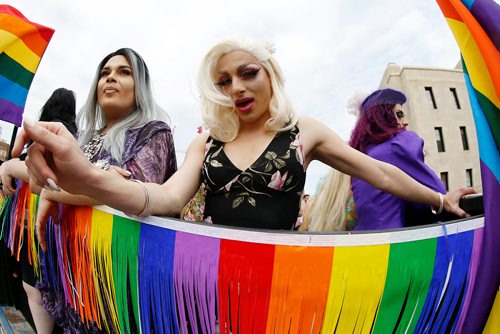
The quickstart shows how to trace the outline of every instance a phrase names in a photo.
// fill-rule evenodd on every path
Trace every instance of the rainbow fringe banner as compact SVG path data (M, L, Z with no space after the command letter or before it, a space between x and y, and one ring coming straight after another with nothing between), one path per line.
M458 328L460 332L469 333L475 332L484 327L493 304L496 293L500 286L500 206L498 205L500 197L500 157L499 153L500 143L500 52L500 6L491 0L436 0L440 7L460 48L465 78L476 126L479 147L485 215L485 229L481 259L479 264L477 278L474 284L474 288L466 298L464 317L460 319ZM500 328L499 318L497 313L496 320ZM490 317L494 317L492 311Z
M29 187L28 183L16 180L16 188L19 190L14 194L3 199L0 208L0 238L10 250L11 253L17 261L20 261L21 253L21 247L27 247L28 251L28 262L34 266L35 275L38 275L39 270L38 267L39 262L38 255L38 245L35 236L36 209L38 205L38 196L31 193Z
M21 127L23 113L29 88L44 52L54 32L53 29L31 22L16 9L8 5L0 5L0 119Z
M231 228L150 216L139 222L107 207L67 207L60 224L49 223L47 231L48 251L40 256L46 267L44 282L78 314L83 324L116 333L259 333L324 333L457 332L457 326L465 311L464 305L475 280L483 237L484 217L422 227L372 233L311 234Z

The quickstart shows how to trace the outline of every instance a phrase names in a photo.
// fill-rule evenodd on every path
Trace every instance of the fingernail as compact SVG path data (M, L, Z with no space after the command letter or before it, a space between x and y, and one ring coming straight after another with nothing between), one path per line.
M49 187L54 191L60 192L61 190L57 184L50 178L48 178L47 181Z
M48 185L44 185L44 187L43 188L48 191L52 191L52 190Z
M125 171L126 175L130 176L132 173L130 171L126 170Z
M23 123L26 124L31 127L35 125L36 121L36 119L31 115L27 113L24 113L23 116Z

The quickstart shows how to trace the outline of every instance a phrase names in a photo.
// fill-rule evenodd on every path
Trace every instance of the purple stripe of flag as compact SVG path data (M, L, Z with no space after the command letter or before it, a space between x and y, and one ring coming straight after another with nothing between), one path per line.
M17 126L21 126L22 122L22 116L24 109L25 108L14 104L11 102L0 98L0 120L2 120L13 124Z
M481 279L476 281L468 312L463 327L463 333L475 333L479 328L484 328L500 283L500 207L497 202L500 197L500 184L487 165L481 160L480 162L484 197L485 223L485 227L482 252L480 263L476 276Z
M464 302L459 320L454 332L458 333L462 333L463 324L467 313L474 288L474 285L481 255L481 251L484 232L484 228L475 230L474 234L473 247L470 261L469 270L470 275L468 283L467 290Z
M500 50L500 6L493 1L489 0L475 0L470 9L472 14L487 34L497 49Z
M200 329L202 333L215 333L217 287L218 275L218 268L220 248L220 239L187 233L181 232L176 232L174 263L174 278L178 308L179 329L183 334L188 332L187 323L195 324L199 323ZM198 328L193 327L190 332L195 334L198 333Z

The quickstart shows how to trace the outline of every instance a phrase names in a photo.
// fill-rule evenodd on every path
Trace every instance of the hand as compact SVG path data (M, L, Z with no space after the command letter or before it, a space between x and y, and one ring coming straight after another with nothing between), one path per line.
M459 207L459 203L461 198L466 195L476 193L475 188L467 187L461 187L449 192L443 197L443 207L446 211L454 214L460 217L465 217L470 216L466 212Z
M10 168L12 164L18 162L18 161L19 160L15 159L13 160L9 160L3 163L0 167L0 177L1 191L4 197L11 195L15 193L17 189L13 187L14 181L14 177L12 176Z
M93 166L85 157L77 143L71 134L61 123L51 122L35 122L28 117L25 117L23 128L16 139L13 150L13 156L18 156L26 142L31 138L35 142L28 148L28 156L26 160L26 165L28 168L31 180L40 187L48 187L56 190L59 185L71 193L82 194L88 184L85 182L97 167Z
M47 223L50 216L53 222L58 223L58 203L50 200L45 197L43 193L47 190L42 190L39 200L36 222L35 227L37 237L41 247L44 253L47 249L45 237Z

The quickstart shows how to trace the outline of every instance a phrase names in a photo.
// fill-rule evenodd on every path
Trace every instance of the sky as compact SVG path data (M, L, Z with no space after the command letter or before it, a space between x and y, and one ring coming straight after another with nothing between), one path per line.
M356 118L347 112L347 103L352 96L371 92L377 88L388 63L393 62L401 66L413 66L453 68L459 60L459 50L436 2L417 0L255 0L249 1L203 0L144 0L140 1L118 0L15 0L7 3L22 12L29 20L55 29L55 33L42 59L29 92L25 112L37 117L41 107L55 88L64 87L76 92L78 109L83 105L98 64L105 55L122 47L131 47L141 54L150 69L155 97L170 116L178 158L182 162L183 155L201 123L199 96L196 86L197 71L202 59L211 46L223 39L241 37L272 42L276 48L275 57L281 66L286 80L285 87L298 114L311 116L323 122L344 139L348 139ZM314 161L307 170L306 193L314 193L319 179L328 172L328 167ZM10 142L12 126L2 122L2 139Z

